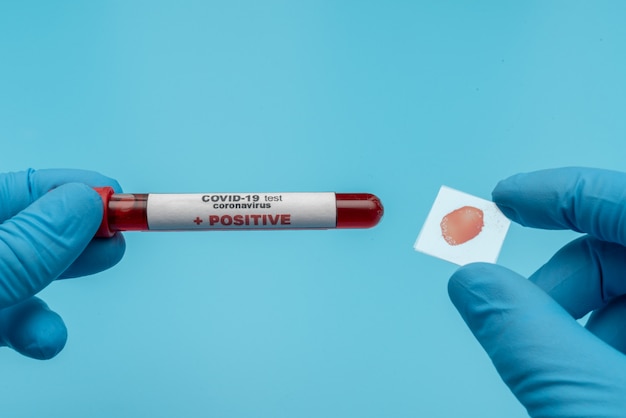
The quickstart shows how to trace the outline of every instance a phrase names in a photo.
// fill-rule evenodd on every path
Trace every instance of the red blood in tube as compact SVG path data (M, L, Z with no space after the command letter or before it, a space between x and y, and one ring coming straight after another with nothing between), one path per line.
M378 224L384 213L384 210L381 201L375 195L364 193L336 193L337 224L336 225L337 228L370 228Z
M462 244L476 237L481 232L484 225L483 219L484 215L482 210L472 206L464 206L449 213L443 217L440 225L443 238L448 244L453 246Z
M97 237L112 237L116 231L148 230L147 217L147 194L114 194L113 188L107 187L98 187L94 189L100 194L103 201L103 208L104 212L102 224L96 234Z
M148 230L147 215L147 206L148 194L114 194L110 199L108 207L109 215L109 222L112 230L134 231Z

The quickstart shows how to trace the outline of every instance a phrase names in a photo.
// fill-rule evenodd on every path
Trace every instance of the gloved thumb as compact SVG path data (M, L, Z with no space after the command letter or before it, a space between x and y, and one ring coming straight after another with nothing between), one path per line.
M68 183L51 190L12 218L0 224L0 309L13 305L36 294L65 271L77 258L91 241L102 219L102 201L93 189L83 184Z
M448 285L450 298L471 330L491 359L502 378L532 417L579 417L600 416L604 417L623 416L626 406L626 357L596 337L577 322L557 303L541 289L523 277L501 266L479 263L461 267L451 278Z

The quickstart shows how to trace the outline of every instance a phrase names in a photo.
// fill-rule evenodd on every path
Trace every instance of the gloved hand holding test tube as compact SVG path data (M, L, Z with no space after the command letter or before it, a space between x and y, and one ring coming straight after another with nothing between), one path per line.
M93 274L112 267L122 258L125 250L124 237L116 231L156 230L190 230L370 228L376 225L384 213L379 198L369 194L313 193L268 193L156 194L124 194L116 181L95 172L80 170L53 169L0 174L0 346L8 346L24 355L39 359L51 359L65 346L67 331L63 320L35 295L54 280Z
M79 170L53 169L49 170L29 170L20 172L0 174L0 346L7 346L26 356L38 359L50 359L64 348L67 337L67 330L61 317L53 311L40 299L34 296L54 280L89 275L108 269L119 262L125 252L125 242L122 234L117 234L107 239L93 239L103 217L102 200L92 187L108 186L120 194L121 188L115 180L91 171Z

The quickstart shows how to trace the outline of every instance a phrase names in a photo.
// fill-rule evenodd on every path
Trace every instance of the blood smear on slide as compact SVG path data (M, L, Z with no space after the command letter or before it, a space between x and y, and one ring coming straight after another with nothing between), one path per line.
M482 231L484 224L484 214L481 209L471 206L464 206L451 212L444 216L440 224L441 232L444 239L449 245L460 245L476 237Z

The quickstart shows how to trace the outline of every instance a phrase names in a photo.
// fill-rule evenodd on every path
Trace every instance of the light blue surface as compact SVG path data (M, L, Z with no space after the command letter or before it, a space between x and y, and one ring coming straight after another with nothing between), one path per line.
M608 2L458 2L159 2L153 1L67 2L0 2L0 135L2 171L50 167L94 169L117 179L128 192L243 191L367 191L381 196L387 212L379 228L362 231L196 233L128 233L126 256L116 268L92 277L54 283L41 295L65 320L70 334L65 350L52 361L40 362L0 349L0 401L7 417L171 417L382 417L526 417L448 299L446 285L455 266L412 251L412 245L441 183L488 199L497 181L517 172L576 164L626 171L626 53L625 2ZM530 230L514 225L505 243L499 263L524 275L529 275L575 234Z

